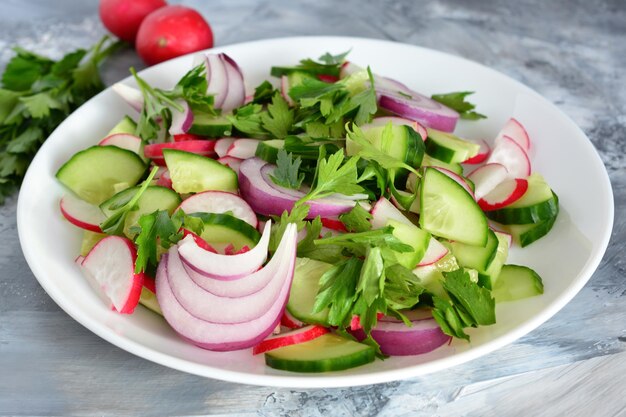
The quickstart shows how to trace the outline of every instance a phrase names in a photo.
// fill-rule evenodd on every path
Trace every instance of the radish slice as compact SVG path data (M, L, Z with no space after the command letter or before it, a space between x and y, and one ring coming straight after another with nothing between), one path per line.
M531 144L529 136L526 130L520 122L514 118L511 118L504 126L498 134L495 140L496 146L502 137L506 136L514 141L523 148L526 153L530 150Z
M111 88L114 92L118 94L125 102L137 112L141 112L143 107L144 100L142 92L138 89L121 83L115 83Z
M226 153L226 156L242 159L246 159L254 157L257 149L258 145L261 141L256 139L251 139L243 138L241 139L237 139L231 144Z
M144 156L142 148L143 144L141 138L133 135L129 134L118 133L118 134L109 135L98 143L99 146L116 146L123 149L129 150L137 154L143 158Z
M509 249L513 244L513 238L511 234L507 232L502 230L496 226L493 226L495 222L489 221L489 228L495 232L502 235L506 237L508 244Z
M500 163L506 168L512 177L517 178L523 178L528 177L531 173L531 165L528 156L522 147L512 139L507 136L502 136L496 145L486 163Z
M239 67L234 60L224 53L220 53L219 56L223 64L226 71L228 83L228 90L225 98L220 107L223 112L228 112L242 105L245 99L245 86L242 73Z
M422 354L429 352L447 343L452 337L445 335L437 323L432 317L428 319L412 320L412 327L406 326L403 322L389 321L381 319L371 333L372 338L379 344L383 354L391 356L402 356ZM366 337L362 329L351 332L358 340L362 340Z
M357 72L363 71L363 68L351 62L347 61L341 66L340 73L340 79L346 78L347 77Z
M219 252L214 248L207 242L199 236L188 229L182 228L183 233L183 237L190 236L191 236L197 245L201 248L209 252L217 254Z
M400 117L390 116L388 117L378 117L373 119L367 126L375 127L384 126L391 122L394 126L401 125L406 125L411 127L421 136L424 141L427 137L427 129L422 125L416 121ZM363 129L366 126L362 126Z
M280 323L281 325L291 329L297 329L303 327L305 324L291 315L287 309L285 309Z
M134 272L137 253L134 245L130 240L117 236L108 236L97 243L86 256L82 263L84 273L97 284L102 294L110 300L116 311L125 314L129 314L133 312L139 301L144 278L144 273L137 274Z
M172 113L172 118L171 125L169 131L169 135L178 135L186 133L191 127L193 123L194 117L189 105L185 100L179 99L174 101L184 109L180 111L172 107L170 109Z
M80 228L94 232L103 233L99 225L107 219L102 210L97 206L89 203L71 194L67 194L60 199L60 209L63 216L72 224Z
M187 267L204 276L221 280L235 280L248 275L259 269L267 258L268 249L271 225L271 221L267 221L261 239L253 249L243 254L229 256L208 252L197 245L193 238L186 237L178 243L180 257Z
M143 288L144 287L145 288L154 294L156 294L156 292L155 279L144 274Z
M282 76L281 77L281 94L282 96L288 104L290 106L294 106L295 104L294 100L288 95L290 87L288 77L285 75Z
M486 195L498 185L509 177L509 173L506 167L499 163L489 163L478 168L468 175L468 177L475 185L474 194L476 199L480 199Z
M218 159L217 161L224 165L225 165L231 168L238 176L239 172L240 166L243 161L243 159L236 158L228 156L226 156Z
M215 147L214 149L218 157L221 158L227 156L227 152L231 145L234 143L235 139L233 138L222 138L215 141Z
M323 226L334 231L345 232L343 233L347 232L347 230L345 226L342 221L336 218L321 218L321 222Z
M431 237L429 244L425 253L423 257L418 264L417 267L431 265L438 261L448 254L449 252L448 248L442 244L435 238Z
M173 135L173 141L176 142L181 142L193 140L206 140L206 138L198 135L187 133L183 133L179 134Z
M370 220L373 229L380 229L386 226L388 220L394 220L404 224L413 225L413 223L396 208L390 201L383 197L381 197L374 205L370 212L372 216Z
M214 149L217 141L209 140L187 140L189 141L151 144L144 147L144 153L146 157L152 159L155 164L163 166L166 164L163 156L163 149L174 149L209 157L215 155Z
M480 145L479 152L474 156L468 159L463 162L465 164L478 164L482 163L486 160L489 155L491 148L485 140L480 139L479 141L467 140L469 142L476 143Z
M102 290L100 285L91 275L86 273L83 270L82 263L86 257L79 256L73 261L80 269L85 279L90 286L97 295L102 301L105 305L108 310L116 311L110 299L106 296Z
M490 192L482 198L477 201L478 205L485 211L490 211L499 209L508 206L521 198L528 188L528 180L521 178L520 178L506 180L501 183Z
M381 90L377 89L379 96L379 106L384 109L398 115L421 123L428 127L446 132L453 132L459 117L457 112L425 96L414 91L409 92L410 97L406 97L407 93L403 91L401 95L397 90L392 91L388 90Z
M476 198L474 192L464 178L454 172L442 167L431 167L446 175L450 178L452 179L464 188L472 197L472 198Z
M173 189L173 185L169 171L169 170L165 169L158 177L156 181L156 185L164 187L171 189Z
M220 56L215 54L207 54L205 57L205 65L207 69L207 74L206 76L208 85L206 93L214 95L214 108L221 108L228 93L228 77L224 63Z
M239 185L241 195L251 206L256 213L267 215L281 215L285 210L290 211L297 200L301 198L298 193L303 194L296 190L290 190L275 184L270 180L266 181L261 173L262 168L268 163L256 157L245 160L241 165L239 173ZM323 198L306 202L310 209L307 218L324 217L335 217L352 209L357 202L344 199L330 198Z
M255 355L269 351L286 346L311 341L329 332L328 328L318 325L309 325L286 333L284 333L268 337L253 348L253 354Z
M166 320L170 325L180 336L202 348L218 351L229 351L248 348L254 346L271 334L280 321L289 293L294 271L296 255L296 244L295 240L296 230L295 225L289 225L281 241L281 245L285 242L287 256L276 258L277 262L273 264L275 279L282 281L283 285L273 299L274 303L270 307L263 315L251 321L230 324L216 323L199 319L188 312L178 301L175 297L169 282L169 272L167 268L167 261L161 261L158 268L156 282L157 298ZM256 307L248 304L243 308L252 309ZM237 263L234 259L232 264Z
M183 210L186 214L197 213L222 213L231 212L233 216L244 221L252 226L256 228L258 223L256 215L248 203L240 197L231 193L220 191L205 191L193 195L182 202L176 210Z

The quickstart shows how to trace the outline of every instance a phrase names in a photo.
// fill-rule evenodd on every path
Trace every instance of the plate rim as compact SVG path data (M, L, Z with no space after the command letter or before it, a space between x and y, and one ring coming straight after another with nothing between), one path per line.
M585 143L591 152L593 159L602 166L603 186L607 186L607 226L597 247L577 274L585 278L574 282L540 313L507 332L478 347L449 356L402 368L355 375L327 374L308 374L262 375L230 370L197 363L167 354L122 336L115 335L113 331L98 321L87 316L81 316L75 307L67 305L69 301L51 284L29 250L25 250L28 239L24 234L26 220L23 213L25 186L19 192L17 206L17 229L21 248L28 265L38 282L61 309L83 326L106 341L134 355L173 369L200 376L249 385L281 387L286 388L333 388L377 384L425 375L462 364L473 360L506 346L535 329L551 318L575 297L594 274L607 250L614 224L614 197L609 175L596 149L589 138L573 120L553 103L528 86L501 72L475 61L450 53L406 43L371 38L344 36L299 36L263 39L226 45L176 58L173 60L183 60L190 55L202 52L226 52L230 49L264 44L318 40L327 43L339 40L346 42L391 44L398 45L441 56L447 59L461 60L466 64L476 66L515 84L519 88L548 104L553 110L559 113L587 139ZM46 141L30 164L32 168L43 157L51 142ZM22 184L30 183L33 170L29 167ZM96 100L110 90L110 86L88 101ZM62 129L71 117L70 114L52 134ZM146 69L158 72L163 63ZM127 82L133 77L129 76L119 81Z

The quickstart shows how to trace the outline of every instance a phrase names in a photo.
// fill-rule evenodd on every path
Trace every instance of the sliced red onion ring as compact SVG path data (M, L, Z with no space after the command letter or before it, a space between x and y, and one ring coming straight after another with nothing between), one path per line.
M116 83L110 88L116 93L130 106L139 113L143 107L144 99L142 94L140 90L122 83Z
M207 54L205 57L206 73L207 83L208 81L207 93L214 95L214 107L220 109L228 93L228 78L225 66L221 58L215 54Z
M376 90L379 94L379 103L380 107L402 117L408 118L419 122L429 127L446 132L450 132L454 131L459 115L457 112L419 93L413 91L409 93L402 91L384 90Z
M182 112L172 107L170 109L172 113L172 120L169 132L170 135L177 135L187 133L193 123L194 117L189 105L185 100L179 99L174 101L183 108Z
M234 60L224 53L220 53L219 56L226 71L228 83L228 91L225 98L220 107L224 112L228 112L242 105L245 100L245 86L242 72L237 64Z

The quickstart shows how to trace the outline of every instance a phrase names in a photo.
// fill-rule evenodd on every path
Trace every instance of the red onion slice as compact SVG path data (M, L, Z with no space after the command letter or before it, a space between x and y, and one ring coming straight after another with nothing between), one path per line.
M110 88L116 93L130 106L137 112L141 112L143 107L144 99L142 94L140 90L136 88L120 83L116 83Z
M220 53L219 56L226 71L228 83L228 91L225 98L220 107L224 112L228 112L244 104L245 98L245 86L242 72L234 60L224 53Z
M404 91L382 90L376 90L379 94L379 103L380 107L397 115L417 121L429 127L446 132L450 132L454 131L459 115L457 112L421 94L414 91L407 93Z
M215 54L207 54L205 57L205 64L207 71L206 76L208 84L207 93L214 95L214 107L220 109L228 93L228 78L225 66L221 58Z
M172 113L172 120L169 132L170 135L177 135L186 133L190 129L194 119L194 117L189 105L185 100L179 99L174 101L183 108L182 112L172 107L170 109Z

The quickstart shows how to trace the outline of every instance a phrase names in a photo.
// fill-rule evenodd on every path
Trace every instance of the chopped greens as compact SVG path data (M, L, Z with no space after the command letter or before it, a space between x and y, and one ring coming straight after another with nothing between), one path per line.
M273 173L269 176L275 184L292 189L299 189L301 186L304 179L304 174L299 172L299 168L302 162L300 157L293 158L293 154L287 153L284 149L278 150L277 166Z
M486 116L477 112L473 111L476 106L464 99L475 92L466 91L464 92L456 92L444 94L438 94L432 95L432 99L445 105L458 112L462 119L475 120L486 118Z

